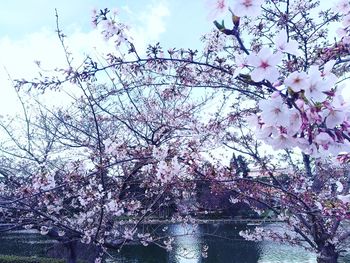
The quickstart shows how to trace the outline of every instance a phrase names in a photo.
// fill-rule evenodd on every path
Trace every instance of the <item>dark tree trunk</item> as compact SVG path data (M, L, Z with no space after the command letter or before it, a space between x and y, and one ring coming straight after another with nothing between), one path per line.
M339 257L339 253L336 250L335 246L330 244L326 244L326 245L321 247L319 250L318 256L317 259L317 263L337 263L338 257Z
M70 241L66 244L67 250L67 263L76 263L77 261L77 241Z

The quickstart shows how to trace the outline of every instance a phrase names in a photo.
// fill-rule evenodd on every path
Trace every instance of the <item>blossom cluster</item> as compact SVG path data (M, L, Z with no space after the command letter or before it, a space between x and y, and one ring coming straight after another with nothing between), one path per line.
M235 76L241 73L243 69L248 69L251 79L256 83L267 81L271 91L271 96L267 99L259 101L258 106L261 112L247 119L256 131L258 138L271 145L276 149L285 149L297 147L307 154L317 157L335 156L349 151L349 140L350 108L343 96L343 87L338 82L338 77L332 73L333 68L337 66L337 60L330 60L323 64L316 64L294 70L285 71L285 67L292 57L296 61L302 54L302 50L297 41L291 38L285 30L281 30L274 39L274 45L267 47L263 47L257 52L253 51L246 56L244 65L237 65ZM256 7L262 5L261 1L235 1L233 13L253 17L257 14ZM342 19L343 28L339 32L342 41L346 43L349 25L349 10L347 1L340 1L336 7L343 14ZM235 12L238 8L240 12Z
M350 109L348 103L344 100L341 87L336 86L337 77L328 70L335 61L330 61L324 67L323 73L315 66L310 67L309 72L293 72L285 78L283 85L280 88L287 90L287 94L277 91L273 93L270 99L259 101L259 107L261 112L255 119L253 124L256 128L259 137L267 142L277 149L283 149L287 148L298 147L304 152L313 156L326 156L330 154L336 156L340 153L348 151L349 142L348 141Z
M342 38L342 42L346 44L349 44L350 42L350 35L349 37L350 29L350 6L349 1L345 0L341 0L337 2L338 3L334 6L334 10L337 12L338 12L343 15L342 23L342 27L340 27L337 29L337 33L340 38Z

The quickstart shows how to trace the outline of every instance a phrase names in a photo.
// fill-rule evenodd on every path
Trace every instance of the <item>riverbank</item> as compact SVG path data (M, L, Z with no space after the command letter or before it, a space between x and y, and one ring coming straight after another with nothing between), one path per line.
M180 220L172 219L149 219L142 222L142 224L148 225L157 224L173 224L180 223L201 224L224 224L247 225L260 225L270 223L279 223L283 222L283 221L275 219L260 219L242 218L238 218L230 219L232 218L229 218L225 219L190 219L192 220L184 219L178 219ZM128 219L130 220L120 220L118 223L119 225L134 224L138 222L138 220L134 220Z
M62 259L58 259L42 257L27 257L23 256L5 255L0 255L0 263L65 263L66 261Z

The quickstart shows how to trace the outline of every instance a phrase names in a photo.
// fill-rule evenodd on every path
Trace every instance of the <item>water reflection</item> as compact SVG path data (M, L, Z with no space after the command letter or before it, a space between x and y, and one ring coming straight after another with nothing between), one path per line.
M174 224L169 227L169 232L174 238L173 250L168 253L167 261L159 261L157 262L178 263L215 263L219 262L224 263L258 263L261 248L258 243L246 241L239 236L238 232L246 226L220 225L190 225ZM147 258L143 258L142 263L150 262ZM208 257L204 258L202 255L203 252L207 252ZM203 248L207 247L207 251Z
M130 245L124 246L121 252L109 251L115 258L106 260L106 262L123 263L232 263L316 263L316 255L306 251L301 248L270 242L251 242L243 240L239 235L239 231L248 228L244 225L219 224L215 225L189 225L175 224L169 226L166 231L170 235L175 236L173 243L173 250L169 252L155 245L144 246L140 245ZM30 233L17 232L15 233L5 233L0 236L0 254L12 254L30 256L45 256L45 251L52 245L51 240L38 234ZM208 246L208 258L202 258L203 246ZM350 254L348 257L340 259L339 262L350 262ZM274 224L265 227L274 228L282 227L280 225ZM159 231L163 231L163 226L155 226Z
M130 246L123 250L119 256L120 261L109 261L112 262L125 263L129 262L138 263L236 263L316 263L316 255L299 247L286 245L273 242L252 242L243 240L239 235L238 232L248 227L244 225L219 224L215 225L187 225L175 224L168 227L169 234L175 236L173 250L169 252L153 246L144 247L140 246ZM208 245L208 257L204 259L201 255L203 245ZM350 262L349 258L341 258L338 263ZM275 229L283 226L277 225L266 226Z
M177 224L170 226L170 231L171 235L175 237L174 242L173 250L169 254L168 262L177 263L200 263L202 258L202 233L201 228L197 225L186 225Z
M208 253L208 257L203 261L206 263L222 262L225 263L255 263L259 260L260 248L257 243L243 240L238 233L242 230L247 228L243 225L238 226L232 225L203 225L204 232L206 233L204 237L206 242L209 246Z
M150 245L146 247L139 245L126 245L120 253L113 251L109 251L113 258L107 258L105 263L160 263L164 263L168 262L168 254L164 249L159 247L155 245Z
M261 250L260 256L257 262L260 263L316 263L316 254L307 251L302 248L298 247L281 244L277 244L273 242L260 242Z
M46 251L56 242L44 236L40 235L35 231L26 230L24 231L16 231L1 233L0 240L0 254L7 255L30 256L46 256Z
M261 246L261 251L258 263L316 263L316 254L309 252L302 248L297 246L291 246L286 244L282 244L273 242L264 241L259 243L260 248ZM277 223L264 226L265 229L269 229L281 234L286 231L282 223Z

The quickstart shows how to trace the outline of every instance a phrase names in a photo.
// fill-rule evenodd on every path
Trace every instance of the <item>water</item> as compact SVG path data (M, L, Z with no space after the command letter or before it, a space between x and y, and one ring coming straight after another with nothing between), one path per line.
M228 224L224 225L218 225L198 225L185 228L180 225L173 225L169 227L169 231L175 237L173 250L169 252L155 246L150 246L146 247L140 246L129 246L124 248L120 254L114 254L117 258L108 260L108 262L127 263L156 263L160 262L175 263L271 263L316 263L316 255L301 248L270 242L255 242L242 240L238 233L247 227L243 225L237 226ZM203 245L208 245L207 258L202 257ZM191 233L190 236L185 234Z
M52 240L45 236L40 235L37 231L33 230L24 230L22 231L13 231L9 232L1 233L0 240L0 254L8 255L29 256L46 256L47 250L54 244L58 242Z
M166 250L155 245L144 246L140 245L129 245L124 247L120 253L113 251L109 251L113 257L107 258L106 263L212 263L316 263L316 255L301 248L272 242L253 242L243 240L238 234L240 230L248 228L244 225L220 224L185 226L179 224L169 225L166 230L159 226L148 226L154 230L170 234L175 237L173 243L173 250L167 252ZM17 231L10 233L3 233L0 237L0 254L13 254L27 256L46 256L47 251L57 242L34 232L29 232ZM339 259L339 263L350 262L350 254L346 258ZM207 258L202 258L203 248L207 246ZM272 227L279 227L275 223Z

